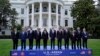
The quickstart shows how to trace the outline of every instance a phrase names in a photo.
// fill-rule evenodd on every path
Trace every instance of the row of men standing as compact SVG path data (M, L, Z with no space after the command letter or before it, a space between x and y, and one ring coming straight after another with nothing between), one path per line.
M51 49L55 49L55 41L57 38L57 43L58 49L61 49L62 45L62 39L64 39L64 43L65 49L69 49L69 40L71 40L71 45L72 49L77 49L75 48L81 49L83 46L83 48L87 48L87 44L88 34L86 30L84 29L86 28L83 28L82 32L78 26L77 30L72 29L74 30L70 30L67 28L63 29L65 28L58 28L60 29L56 31L54 28L50 29L49 34L46 28L45 27L42 33L40 29L41 28L37 28L37 30L32 30L31 28L27 30L26 30L23 28L21 32L20 32L15 29L11 32L11 36L13 41L13 49L16 50L18 46L18 39L22 40L21 41L21 49L23 50L24 49L25 51L26 47L26 39L29 39L29 50L32 50L33 48L33 43L35 38L36 42L36 49L40 49L41 38L42 40L43 38L43 45L44 49L48 49L47 48L48 39L50 38L51 45Z

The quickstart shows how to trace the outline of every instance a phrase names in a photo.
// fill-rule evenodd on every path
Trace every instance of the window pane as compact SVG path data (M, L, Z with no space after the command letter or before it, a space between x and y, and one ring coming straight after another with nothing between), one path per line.
M47 19L45 17L43 20L43 26L47 26Z
M24 20L22 18L21 20L21 24L23 27L24 23Z
M65 15L69 14L68 13L66 9L65 11Z
M21 14L24 14L24 8L21 9Z
M68 26L68 20L65 20L65 26Z

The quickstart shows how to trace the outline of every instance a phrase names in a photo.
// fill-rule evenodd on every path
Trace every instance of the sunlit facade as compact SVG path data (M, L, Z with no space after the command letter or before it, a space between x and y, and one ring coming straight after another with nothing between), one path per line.
M19 20L18 18L17 22L25 27L26 26L31 26L33 29L40 28L42 29L45 28L49 29L53 27L57 29L60 27L58 26L67 27L65 26L69 27L73 27L74 23L76 19L73 19L73 17L71 17L71 7L76 0L10 0L11 6L11 8L13 8L17 11L18 15Z

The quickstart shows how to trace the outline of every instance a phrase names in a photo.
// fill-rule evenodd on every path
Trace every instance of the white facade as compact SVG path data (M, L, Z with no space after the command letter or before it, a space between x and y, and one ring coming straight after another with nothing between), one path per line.
M72 16L71 18L71 7L74 1L77 1L75 0L10 0L11 6L11 8L13 8L17 11L18 15L18 19L19 18L17 21L18 23L23 25L24 27L26 26L30 26L34 29L39 28L43 29L44 28L51 29L49 28L55 27L57 29L60 27L58 26L66 27L64 26L73 27L73 24L75 23L73 23L75 19L74 20Z

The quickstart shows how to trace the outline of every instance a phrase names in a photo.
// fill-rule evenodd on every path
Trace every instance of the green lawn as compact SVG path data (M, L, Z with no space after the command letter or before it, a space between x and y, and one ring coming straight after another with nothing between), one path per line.
M0 39L0 56L9 56L10 51L12 48L12 40L8 39L7 40L3 39ZM100 39L89 39L88 43L88 47L92 49L93 51L93 56L100 56ZM41 46L43 44L42 40L41 42ZM50 42L50 40L48 43L49 46ZM19 40L19 44L20 46L20 42ZM28 42L27 40L27 44L28 46ZM57 45L57 42L56 43ZM34 44L35 44L35 43L34 42Z

